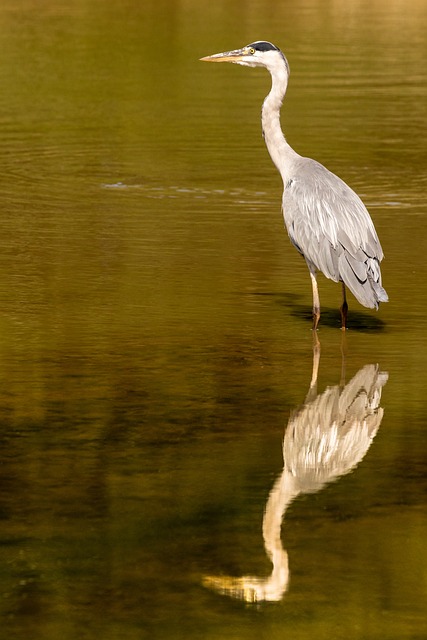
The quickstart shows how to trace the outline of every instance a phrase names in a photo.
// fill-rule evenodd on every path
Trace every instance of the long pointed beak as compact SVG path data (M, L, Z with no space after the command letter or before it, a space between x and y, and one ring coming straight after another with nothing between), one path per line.
M200 58L201 61L212 62L229 62L236 63L240 61L246 54L245 48L231 51L224 52Z

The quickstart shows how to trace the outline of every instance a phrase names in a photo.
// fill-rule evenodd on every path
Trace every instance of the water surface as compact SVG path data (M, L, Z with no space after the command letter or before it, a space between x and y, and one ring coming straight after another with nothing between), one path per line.
M424 337L427 221L425 201L426 9L424 2L323 3L192 3L77 0L67 3L25 1L19 4L4 1L0 10L1 147L0 356L0 605L1 627L8 638L209 638L215 639L288 638L426 638L427 536L425 431L426 425L427 346ZM239 46L266 37L285 49L292 72L282 120L289 141L299 152L319 159L356 189L370 209L384 249L383 279L391 300L375 314L350 299L350 329L344 337L339 329L340 287L319 277L322 306L317 392L308 396L313 373L313 341L310 328L310 282L306 267L285 236L280 210L281 184L260 136L259 111L270 80L261 70L199 64L200 56ZM367 404L378 420L354 465L291 499L284 514L266 508L286 465L283 450L295 414L341 391L364 371L377 371L383 385ZM272 572L262 519L274 511L275 540L288 556L287 572L274 598L254 597L253 589L223 589L245 575L265 582Z

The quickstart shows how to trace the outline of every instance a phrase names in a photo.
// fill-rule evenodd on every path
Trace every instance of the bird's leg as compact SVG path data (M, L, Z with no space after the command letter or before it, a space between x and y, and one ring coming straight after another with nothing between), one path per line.
M320 316L320 302L316 277L316 273L315 268L308 264L312 283L313 297L313 331L316 331L319 322Z
M340 308L341 316L342 330L345 331L346 329L348 306L346 296L346 288L344 282L342 282L343 302Z

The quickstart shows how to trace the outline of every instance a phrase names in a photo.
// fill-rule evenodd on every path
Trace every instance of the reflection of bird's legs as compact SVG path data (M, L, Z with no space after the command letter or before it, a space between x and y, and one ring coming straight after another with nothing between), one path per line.
M316 277L316 271L314 266L307 262L310 273L312 285L313 297L313 331L316 331L319 322L320 316L320 301L317 282Z
M343 300L342 306L340 307L342 327L343 332L344 331L346 330L347 314L348 310L348 306L346 296L346 288L344 282L342 282L342 286Z
M313 333L313 354L312 375L310 387L305 400L305 404L306 404L314 400L317 396L317 385L318 373L320 361L320 353L321 351L320 342L318 338L317 333Z
M346 336L345 332L342 333L341 346L341 374L340 387L344 389L346 377L346 357L347 347Z
M320 343L318 338L313 346L313 360L312 377L310 387L317 387L317 382L318 374L320 359Z

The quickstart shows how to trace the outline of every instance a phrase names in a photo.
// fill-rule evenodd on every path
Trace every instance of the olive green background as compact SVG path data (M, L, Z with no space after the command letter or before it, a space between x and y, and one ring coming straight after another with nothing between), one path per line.
M427 553L426 462L427 394L426 286L427 220L426 213L427 5L421 0L182 1L2 0L0 12L0 625L5 638L201 639L421 639L426 637ZM319 389L340 383L343 354L348 379L366 364L377 363L390 375L382 397L385 419L360 467L318 493L299 497L287 511L281 537L288 554L292 579L281 603L252 606L219 595L202 586L205 574L268 575L271 567L263 548L261 525L266 499L283 465L281 445L289 415L305 398L312 373L311 284L305 263L291 246L282 225L280 179L263 144L258 116L270 82L265 71L198 63L199 57L240 46L258 39L269 39L286 51L292 75L281 119L288 139L298 152L316 158L342 177L361 195L372 215L384 249L383 280L391 300L375 314L349 298L349 332L343 337L339 328L340 286L319 277L322 308Z

